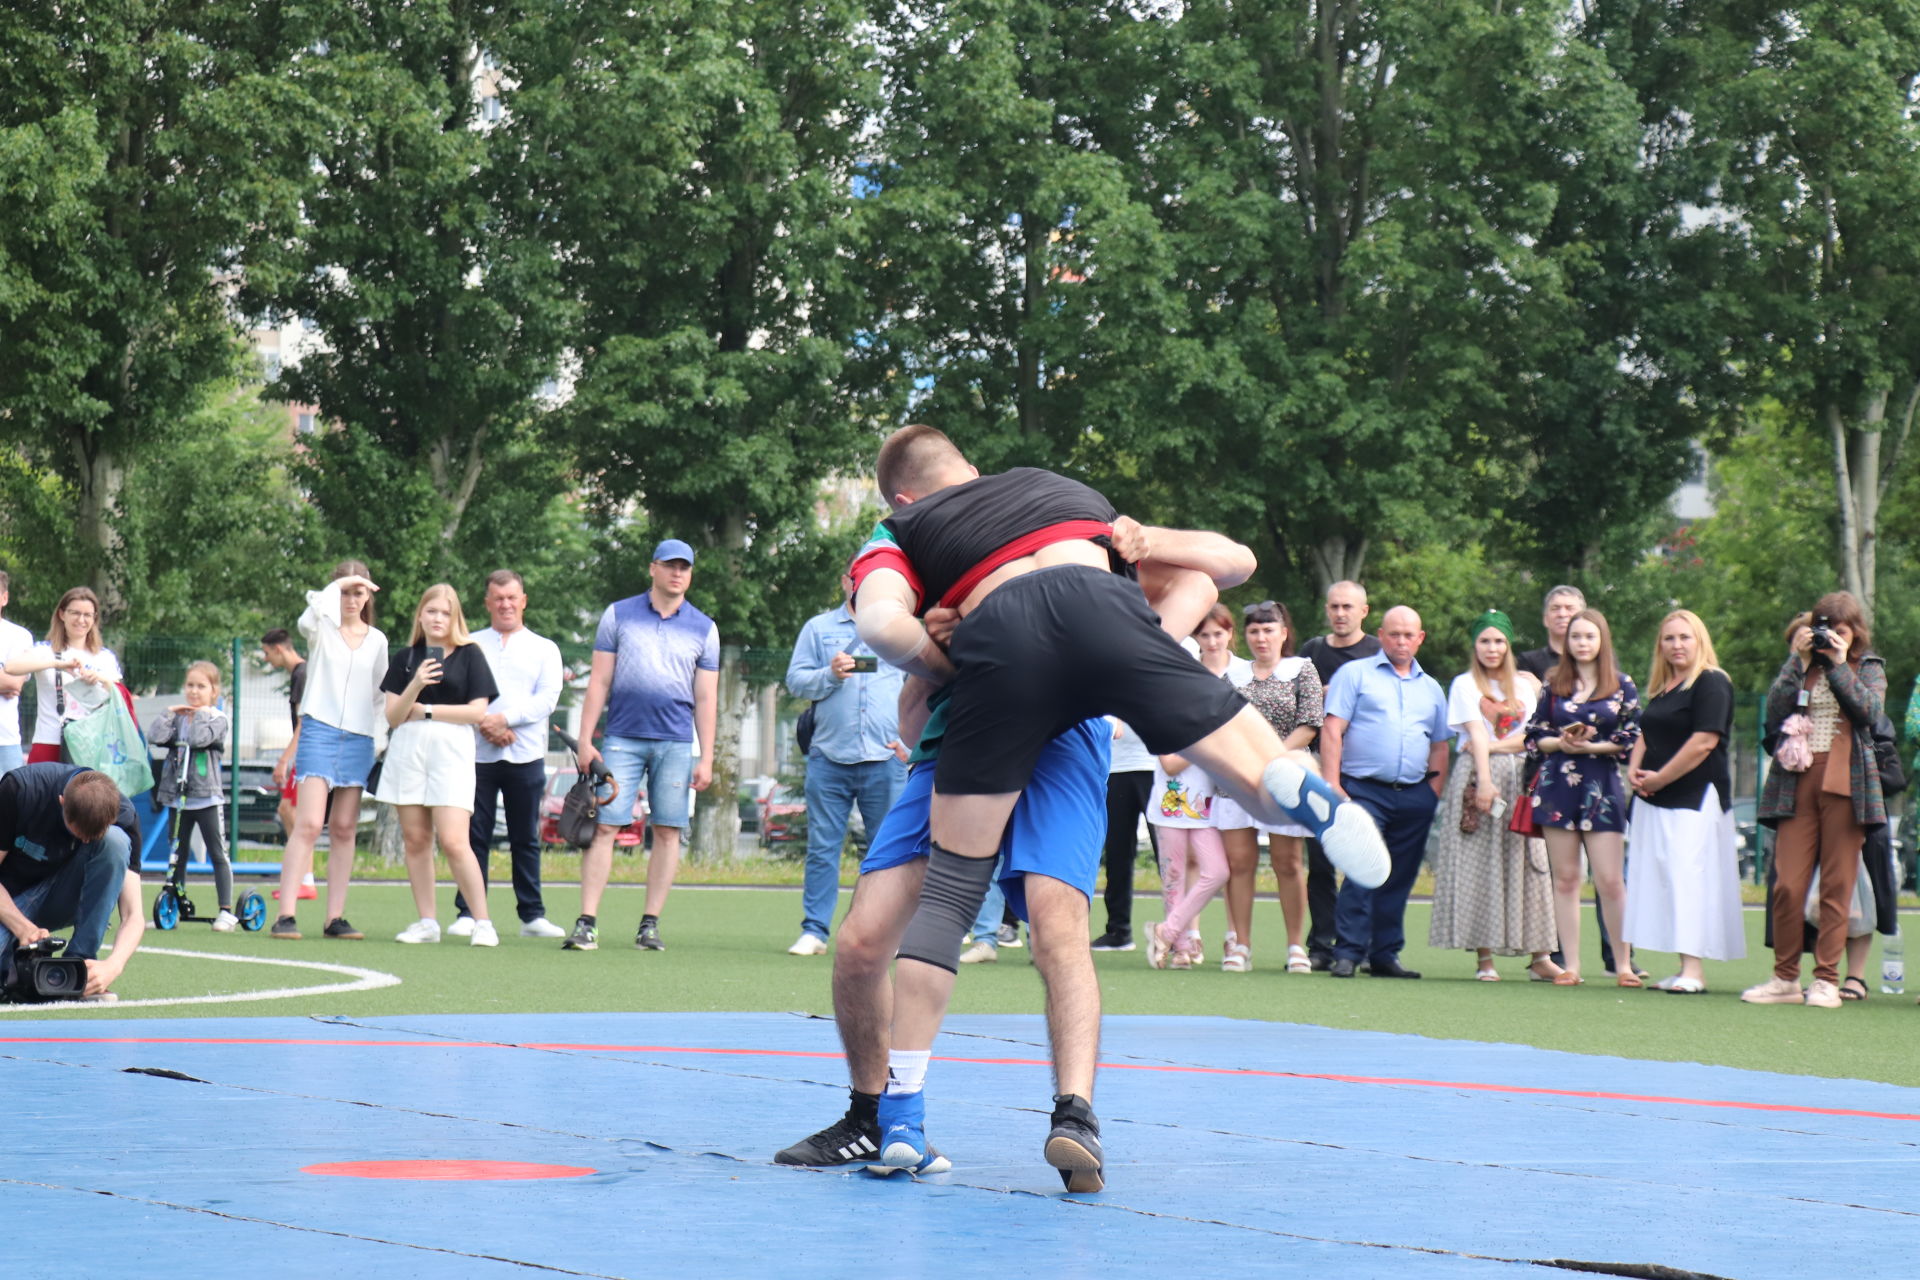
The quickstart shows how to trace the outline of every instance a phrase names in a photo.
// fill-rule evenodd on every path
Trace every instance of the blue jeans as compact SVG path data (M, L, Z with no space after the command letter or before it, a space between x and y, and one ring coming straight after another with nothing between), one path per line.
M1340 782L1352 800L1361 805L1375 821L1388 848L1392 867L1387 880L1376 889L1361 888L1351 877L1346 878L1336 898L1336 956L1358 962L1379 963L1396 961L1405 944L1404 911L1419 869L1438 800L1431 786L1422 782L1398 791L1389 785L1343 776Z
M14 891L12 897L21 914L40 927L54 932L71 926L72 932L63 956L93 960L97 957L129 867L131 847L126 833L112 826L101 840L80 847L59 869L44 879ZM11 972L16 937L0 928L0 976Z
M0 746L0 777L22 766L26 760L23 747L19 745Z
M906 766L893 757L881 761L839 764L814 751L808 755L805 788L808 830L807 855L803 892L803 931L828 939L839 893L840 856L853 804L858 803L866 831L871 839L906 782Z
M1001 926L1004 917L1005 895L997 873L971 930L971 938L974 943L985 943L997 949L998 930Z

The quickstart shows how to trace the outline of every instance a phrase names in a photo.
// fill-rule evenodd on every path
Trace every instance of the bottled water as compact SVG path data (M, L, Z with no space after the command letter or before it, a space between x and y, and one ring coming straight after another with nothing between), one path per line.
M1903 939L1897 926L1896 931L1882 940L1882 992L1886 994L1901 994L1904 989L1904 966Z

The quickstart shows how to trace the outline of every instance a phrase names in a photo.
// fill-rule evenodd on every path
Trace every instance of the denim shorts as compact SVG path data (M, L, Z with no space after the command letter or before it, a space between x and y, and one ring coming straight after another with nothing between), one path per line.
M638 799L644 794L650 809L648 821L654 826L684 829L689 821L693 747L690 742L608 736L603 743L603 760L619 785L619 792L611 807L602 809L600 820L603 825L624 826L631 822Z
M370 736L352 733L309 716L302 716L294 769L301 779L314 778L326 781L331 788L360 788L365 786L374 759L374 742Z

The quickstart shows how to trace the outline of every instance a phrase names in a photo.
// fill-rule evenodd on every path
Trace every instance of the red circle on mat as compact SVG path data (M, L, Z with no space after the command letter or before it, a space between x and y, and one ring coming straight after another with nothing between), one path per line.
M386 1160L325 1163L306 1166L301 1171L310 1175L380 1179L448 1181L554 1179L587 1176L598 1171L589 1167L488 1160Z

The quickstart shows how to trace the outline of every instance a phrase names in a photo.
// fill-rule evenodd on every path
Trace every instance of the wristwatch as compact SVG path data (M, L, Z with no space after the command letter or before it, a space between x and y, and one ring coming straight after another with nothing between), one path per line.
M427 721L431 721L434 719L432 706L423 707L423 718Z

